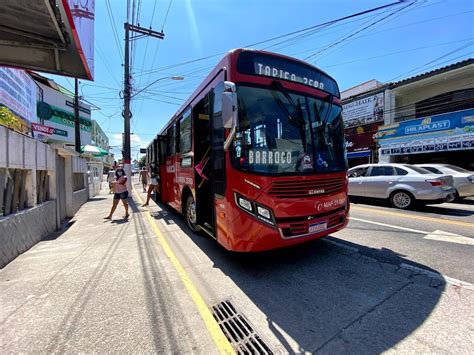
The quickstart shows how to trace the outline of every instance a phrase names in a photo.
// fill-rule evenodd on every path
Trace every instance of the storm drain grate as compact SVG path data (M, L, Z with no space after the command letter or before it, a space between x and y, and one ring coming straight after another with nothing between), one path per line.
M248 320L241 313L237 312L235 307L228 299L217 304L212 307L212 312L221 329L238 354L246 355L247 354L273 354L269 347L255 331Z

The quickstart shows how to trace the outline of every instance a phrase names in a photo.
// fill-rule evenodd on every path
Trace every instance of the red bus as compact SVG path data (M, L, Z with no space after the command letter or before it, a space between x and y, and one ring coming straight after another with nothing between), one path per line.
M336 81L321 70L302 61L273 53L238 48L226 54L191 96L171 119L147 148L147 161L158 163L160 175L160 200L183 214L191 230L206 232L229 251L260 251L283 247L323 237L347 226L349 208L346 171L347 166L340 94Z

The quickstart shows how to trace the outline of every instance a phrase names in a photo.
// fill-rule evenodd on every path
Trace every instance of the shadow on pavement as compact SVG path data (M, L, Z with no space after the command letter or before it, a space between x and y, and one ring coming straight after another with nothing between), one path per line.
M299 347L296 352L347 353L380 353L392 348L426 321L437 304L444 289L444 283L436 288L418 284L401 272L395 272L397 265L410 262L391 250L369 250L371 255L375 255L380 260L391 264L383 264L357 253L352 255L324 240L305 243L290 248L258 253L236 253L227 251L211 238L191 233L181 216L169 207L159 204L169 219L179 226L183 231L213 262L213 267L223 271L267 317L268 327L279 340L286 352L295 352L295 347L287 343L283 334L287 334L296 341ZM205 285L209 283L210 275L200 274L200 282ZM370 248L350 243L352 247L362 250ZM328 237L327 239L340 242L337 238ZM183 251L185 260L189 256Z

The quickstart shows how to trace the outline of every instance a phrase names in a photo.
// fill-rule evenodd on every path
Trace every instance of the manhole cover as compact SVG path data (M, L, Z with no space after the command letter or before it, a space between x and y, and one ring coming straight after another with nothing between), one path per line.
M262 337L257 334L250 322L246 319L242 313L236 311L235 307L228 299L212 306L212 312L214 317L225 335L229 341L236 350L238 354L273 354L268 345L263 341Z

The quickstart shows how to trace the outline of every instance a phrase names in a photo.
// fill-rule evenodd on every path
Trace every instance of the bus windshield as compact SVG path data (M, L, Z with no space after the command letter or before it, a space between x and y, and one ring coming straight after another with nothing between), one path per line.
M234 165L243 170L264 174L321 173L343 171L347 169L347 164L344 149L344 141L343 124L340 106L329 102L299 94L287 93L284 88L263 88L238 85L237 90L239 119L235 138L232 146L231 157Z

